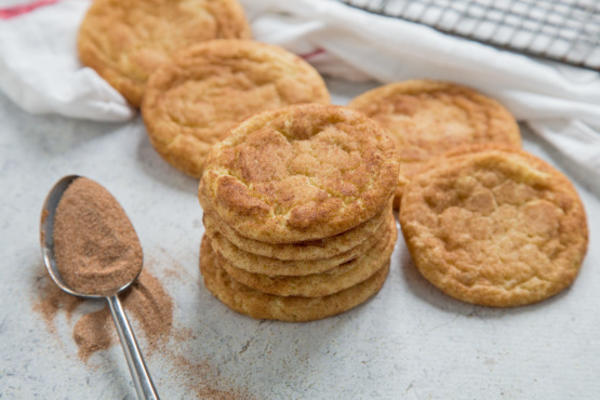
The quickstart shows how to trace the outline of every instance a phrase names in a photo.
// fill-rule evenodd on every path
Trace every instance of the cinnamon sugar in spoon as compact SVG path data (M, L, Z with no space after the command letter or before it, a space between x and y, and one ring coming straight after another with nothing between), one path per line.
M109 305L136 390L138 399L158 400L159 398L118 295L132 284L142 270L143 262L142 250L136 233L127 216L115 198L99 184L89 179L75 175L69 175L58 181L48 194L43 207L40 226L42 255L47 269L53 281L64 291L75 296L92 299L105 298Z

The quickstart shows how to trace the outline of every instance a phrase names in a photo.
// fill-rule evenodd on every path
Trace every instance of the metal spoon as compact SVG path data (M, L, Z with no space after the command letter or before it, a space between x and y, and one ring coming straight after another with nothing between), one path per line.
M105 298L108 303L123 349L139 400L158 400L159 398L148 370L125 312L119 299L118 294L129 287L137 277L108 296L76 292L65 284L57 267L54 255L53 235L55 212L62 195L71 183L81 176L75 175L70 175L64 177L57 182L48 194L43 207L40 228L41 235L40 239L43 259L49 274L58 287L67 293L76 296L89 299Z

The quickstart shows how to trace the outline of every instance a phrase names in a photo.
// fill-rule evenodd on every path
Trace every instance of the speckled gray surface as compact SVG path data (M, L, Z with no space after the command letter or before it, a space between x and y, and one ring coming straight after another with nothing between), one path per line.
M191 339L170 341L165 349L146 355L162 399L195 399L172 358L181 354L202 367L190 370L201 387L203 380L220 389L241 389L261 399L600 399L600 315L598 309L600 286L600 242L598 227L600 216L599 187L578 188L586 206L591 232L589 251L579 277L571 289L539 305L505 310L489 309L460 303L441 294L419 276L409 260L403 239L399 237L388 280L379 295L361 307L337 317L311 323L298 324L258 321L236 314L218 302L200 284L197 264L202 212L195 196L196 182L173 170L156 155L146 138L140 118L126 124L104 124L70 120L54 116L26 115L0 94L0 252L0 399L131 399L135 397L119 346L93 355L87 365L78 360L71 327L80 315L100 304L86 304L78 308L69 322L62 312L56 319L57 335L50 334L42 318L31 310L37 281L42 272L38 238L39 211L47 191L58 178L71 172L86 175L105 185L123 205L136 227L144 248L148 268L162 279L175 301L175 329L189 331ZM537 138L525 133L525 148L557 165L572 177L578 174ZM338 104L366 87L339 82L328 82ZM180 280L167 272L178 269Z

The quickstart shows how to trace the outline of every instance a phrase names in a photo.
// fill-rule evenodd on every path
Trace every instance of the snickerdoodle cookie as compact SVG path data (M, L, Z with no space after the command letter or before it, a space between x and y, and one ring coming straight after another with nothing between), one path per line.
M364 242L376 234L392 214L392 209L388 208L379 214L356 227L331 237L302 242L277 244L257 241L240 235L235 230L211 213L204 209L203 222L206 232L217 232L239 249L252 254L282 260L312 260L329 258L355 249Z
M495 143L518 147L521 143L519 128L513 116L499 103L469 88L451 83L426 80L412 80L385 85L362 94L351 101L349 107L359 110L382 125L396 141L400 164L400 178L395 205L397 209L404 188L410 180L422 167L424 162L457 146L468 144L485 143Z
M262 292L282 296L320 297L339 292L366 280L383 267L388 264L397 239L397 229L395 220L393 216L387 220L387 228L382 234L377 236L378 240L371 248L352 260L321 273L302 276L288 276L266 275L249 272L236 266L215 251L218 263L233 279L245 285Z
M573 186L564 175L543 161L520 150L485 149L477 152L464 151L439 159L436 167L415 176L404 190L400 212L400 220L404 236L416 266L424 277L447 294L460 300L476 304L501 307L522 305L540 301L557 293L569 286L577 275L587 248L588 234L584 208Z
M315 69L299 57L279 47L247 40L214 40L201 43L179 52L168 62L153 72L147 84L142 110L145 124L152 144L159 154L172 165L191 176L200 177L206 156L212 145L226 136L232 128L248 117L260 112L295 104L308 103L329 104L330 96L323 80Z
M209 154L199 187L199 199L204 209L214 210L216 215L241 235L255 240L272 243L289 243L323 238L335 235L355 227L381 213L386 206L397 185L398 173L398 162L394 143L379 125L362 114L344 107L311 104L288 107L255 115L233 129L228 137L214 146Z
M206 235L210 236L213 249L237 268L245 270L252 273L272 275L293 276L301 276L319 273L329 270L343 263L353 260L371 249L375 243L381 239L379 236L386 230L384 228L381 233L371 236L354 248L327 258L307 260L281 260L249 253L238 248L217 232L206 230Z
M141 104L146 82L149 76L159 65L168 60L175 51L203 41L218 38L250 38L250 29L238 0L95 0L89 9L80 27L77 46L81 63L94 69L128 100L132 105L137 107Z
M200 267L205 285L216 297L233 310L257 319L271 319L294 322L315 320L324 318L344 312L364 302L377 293L383 285L389 271L389 264L385 265L369 278L358 284L342 291L323 297L308 297L292 296L286 297L268 294L253 289L234 280L220 267L210 244L210 239L205 236L202 242L200 253Z

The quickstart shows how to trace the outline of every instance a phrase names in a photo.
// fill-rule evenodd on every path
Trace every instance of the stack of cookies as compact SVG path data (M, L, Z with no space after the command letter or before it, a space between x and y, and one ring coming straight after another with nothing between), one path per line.
M391 208L399 171L394 143L376 123L357 112L341 107L311 104L288 107L255 115L234 129L228 137L214 146L207 158L199 188L199 199L204 211L205 236L201 244L200 265L206 287L231 309L256 318L301 321L315 320L343 312L367 300L381 288L388 273L390 257L396 241L397 231Z

